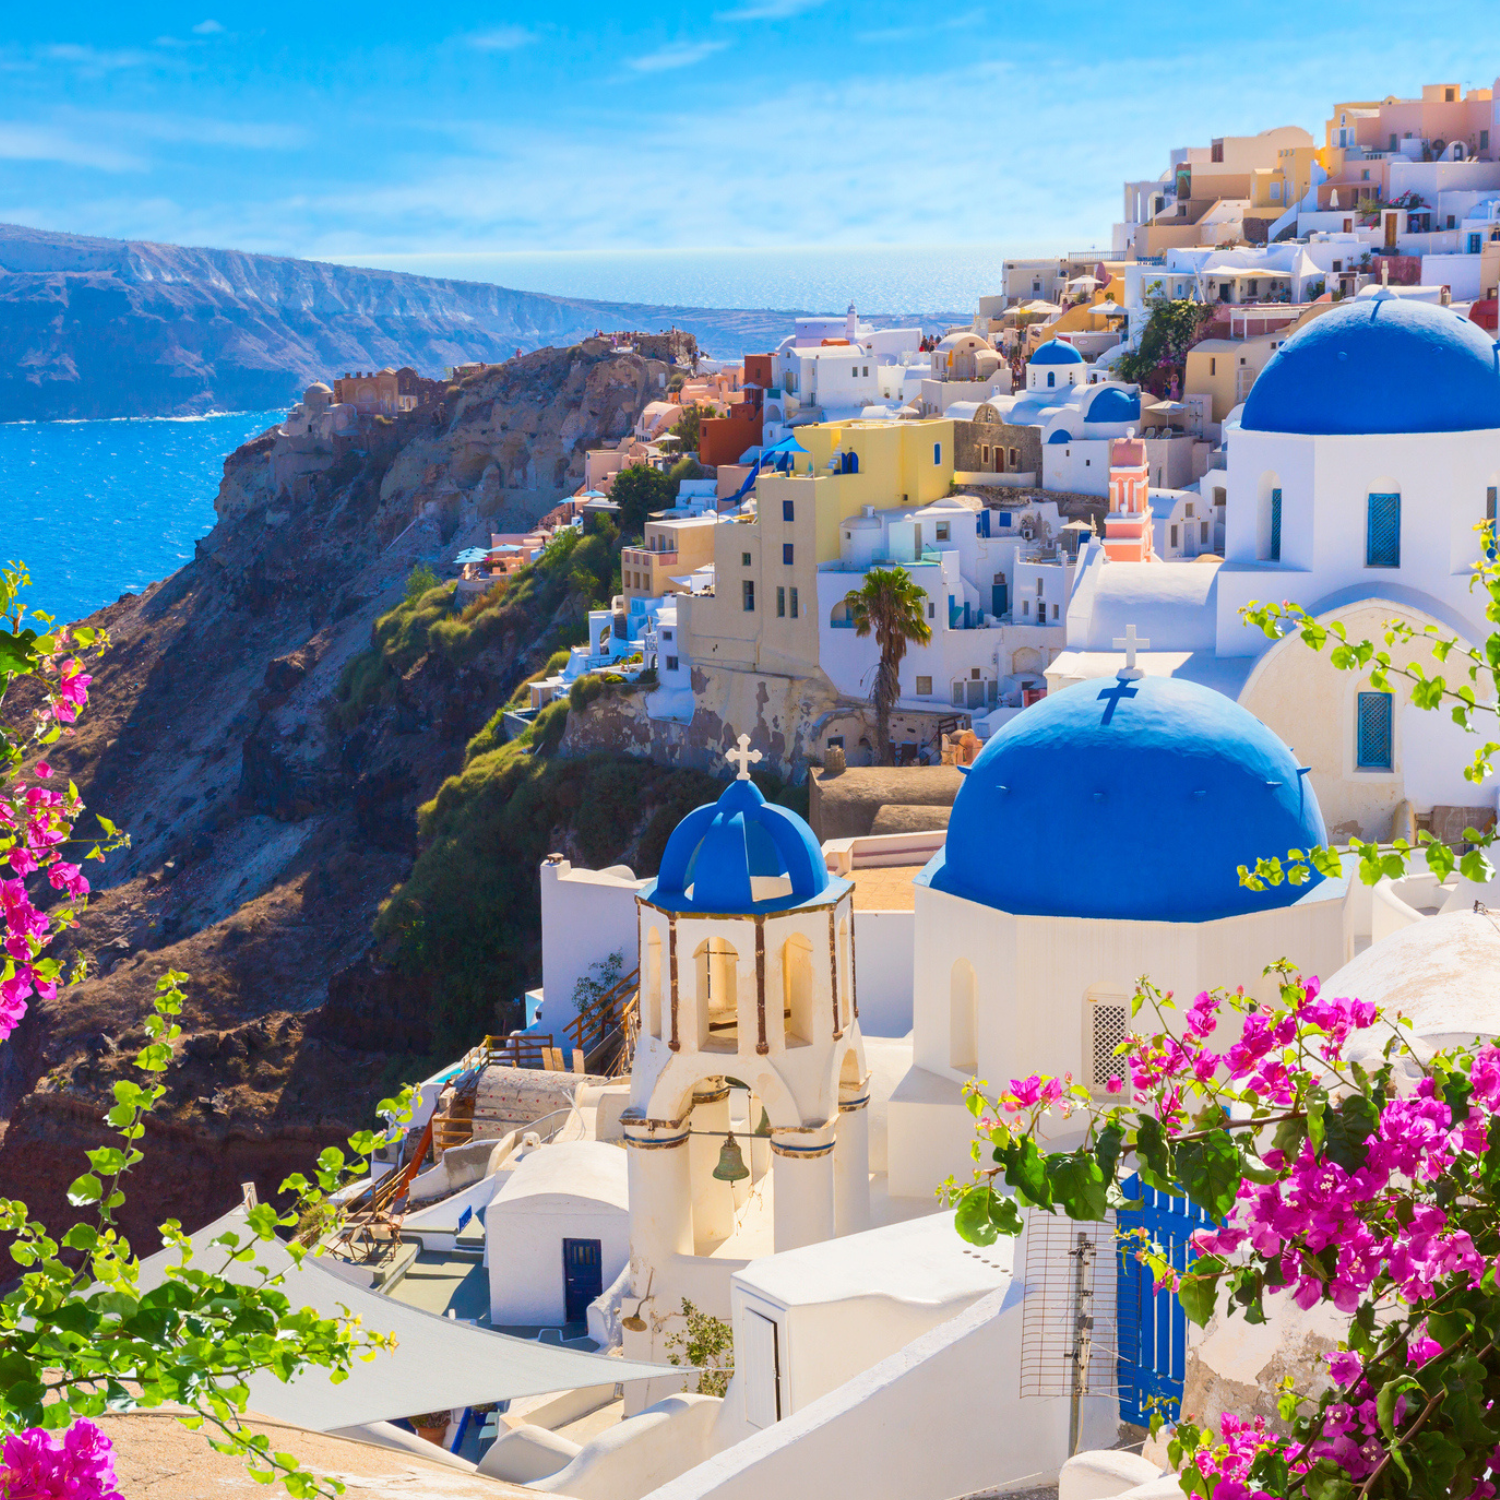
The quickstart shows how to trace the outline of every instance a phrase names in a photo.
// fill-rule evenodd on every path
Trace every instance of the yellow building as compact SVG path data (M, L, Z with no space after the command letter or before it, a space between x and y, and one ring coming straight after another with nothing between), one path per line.
M806 453L796 453L793 474L763 473L756 483L756 517L718 525L713 529L715 585L713 594L685 597L678 607L682 651L696 663L808 678L818 671L817 573L819 564L839 558L839 523L865 509L925 504L949 493L954 474L954 423L949 419L904 422L850 422L800 427L793 434Z
M1298 329L1336 304L1330 302L1313 303L1298 317L1272 332L1257 336L1223 339L1204 339L1190 349L1186 357L1183 387L1184 396L1208 394L1212 401L1210 421L1221 423L1233 408L1246 399L1252 386L1277 349Z
M719 522L716 514L650 521L645 522L643 546L621 548L622 589L626 600L687 592L687 584L676 581L714 561L714 532Z

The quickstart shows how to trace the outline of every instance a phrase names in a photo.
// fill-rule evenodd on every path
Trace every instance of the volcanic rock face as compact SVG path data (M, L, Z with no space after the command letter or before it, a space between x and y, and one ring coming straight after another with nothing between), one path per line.
M726 352L769 347L790 329L786 314L748 314L582 301L471 283L237 252L101 239L0 226L0 421L197 414L211 410L263 410L288 404L311 382L347 370L409 365L430 377L440 376L446 366L503 360L522 349L569 344L600 327L658 329L672 324L714 337Z
M534 521L581 478L583 451L624 433L662 381L666 366L591 344L517 359L392 422L363 418L359 435L291 490L274 484L275 431L247 443L226 461L216 524L192 563L140 596L128 595L90 619L112 634L79 729L47 758L80 786L88 805L130 831L132 845L89 872L102 888L64 950L89 959L91 978L34 1008L0 1056L0 1193L23 1196L50 1223L64 1221L63 1188L84 1169L81 1150L104 1142L107 1092L141 1044L154 981L169 969L189 974L183 1029L145 1166L132 1173L124 1226L143 1248L167 1214L195 1226L239 1199L241 1182L255 1180L264 1198L323 1146L370 1124L370 1104L408 1075L429 1044L440 993L382 968L369 946L375 910L408 871L415 847L414 811L460 763L463 747L537 661L549 620L529 621L459 669L420 661L395 686L393 700L349 727L336 711L344 667L370 644L373 621L401 598L412 566L488 535L486 501L505 518Z

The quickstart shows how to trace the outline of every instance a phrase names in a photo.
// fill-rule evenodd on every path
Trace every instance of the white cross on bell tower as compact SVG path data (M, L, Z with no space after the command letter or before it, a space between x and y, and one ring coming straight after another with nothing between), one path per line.
M750 737L743 732L738 738L738 749L729 751L726 758L732 765L737 763L739 767L737 779L750 780L749 765L760 762L763 755L757 750L750 750Z
M1136 666L1136 650L1150 648L1150 639L1137 636L1135 624L1131 623L1126 626L1124 638L1114 638L1113 645L1118 650L1123 650L1127 656L1125 666L1116 674L1120 679L1135 680L1143 677L1144 672Z

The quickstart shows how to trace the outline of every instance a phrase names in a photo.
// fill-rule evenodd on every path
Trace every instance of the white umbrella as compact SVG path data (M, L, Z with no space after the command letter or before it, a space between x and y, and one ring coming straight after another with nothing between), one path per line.
M1060 305L1038 299L1021 304L1019 311L1027 313L1044 313L1057 312L1061 310Z
M1190 409L1184 404L1176 401L1164 400L1148 405L1147 410L1165 415L1177 415L1185 413Z
M1089 288L1096 287L1102 284L1098 278L1088 274L1082 274L1068 281L1067 286L1071 288Z
M1114 316L1127 314L1127 309L1112 300L1090 305L1086 310L1092 315Z

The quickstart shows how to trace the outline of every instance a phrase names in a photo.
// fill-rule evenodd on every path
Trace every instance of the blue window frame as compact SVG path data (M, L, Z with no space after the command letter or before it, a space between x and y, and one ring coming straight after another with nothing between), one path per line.
M742 583L742 607L745 612L753 612L755 608L755 581L746 579Z
M782 501L782 510L784 522L792 522L794 519L794 501L788 499Z
M1368 495L1366 566L1396 568L1400 567L1400 493Z
M1494 561L1496 557L1496 543L1497 497L1500 493L1496 486L1486 488L1486 503L1485 516L1487 524L1485 534L1485 551L1488 559Z
M933 446L933 461L934 465L940 465L942 461L942 450L940 442L935 442Z
M1281 488L1274 488L1271 493L1270 539L1268 556L1269 560L1279 562L1281 558L1282 512L1283 505Z
M776 612L778 617L784 617L786 613L786 591L784 587L778 586L776 592L776 601L777 605Z
M1047 374L1047 387L1051 388L1055 387L1055 383L1056 377L1055 372L1049 371Z
M1357 695L1356 750L1357 769L1390 771L1393 767L1393 699L1391 694L1382 692L1362 692Z
M794 558L794 545L791 543L784 543L782 548L783 554L783 564L792 566Z

